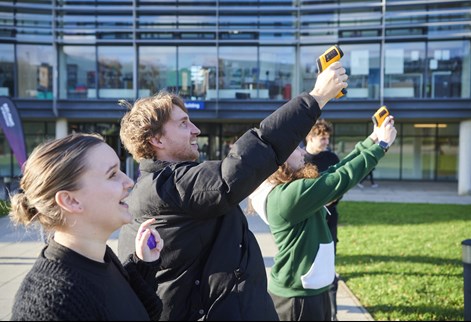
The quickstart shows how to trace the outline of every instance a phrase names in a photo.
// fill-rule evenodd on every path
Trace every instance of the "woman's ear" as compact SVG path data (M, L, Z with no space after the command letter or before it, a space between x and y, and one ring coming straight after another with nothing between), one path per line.
M79 200L77 200L73 194L69 191L61 190L63 191L58 191L55 195L55 200L58 205L65 210L70 213L79 213L83 211L83 208Z

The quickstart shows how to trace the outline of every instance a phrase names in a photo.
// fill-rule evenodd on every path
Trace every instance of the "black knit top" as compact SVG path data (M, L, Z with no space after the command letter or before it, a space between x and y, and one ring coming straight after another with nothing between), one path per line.
M114 320L143 321L151 319L158 320L161 309L161 303L155 293L154 280L158 267L159 261L148 263L141 261L134 255L130 256L123 266L111 249L107 247L105 255L105 263L96 262L73 251L52 240L42 251L31 270L26 276L16 294L12 312L12 320L56 321L61 320L93 320L97 321Z

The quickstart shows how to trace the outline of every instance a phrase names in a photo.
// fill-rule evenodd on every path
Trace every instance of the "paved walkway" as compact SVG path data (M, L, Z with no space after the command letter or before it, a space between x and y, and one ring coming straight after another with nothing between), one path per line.
M13 227L8 217L0 218L0 321L10 320L10 313L14 295L22 280L33 264L42 246L40 233L34 230L26 231L20 228ZM457 196L457 183L411 182L386 182L378 181L379 188L370 188L366 182L364 189L355 187L345 195L343 200L358 201L434 203L471 204L471 196ZM343 321L373 321L371 315L365 310L361 304L341 280L337 296L338 308L338 320ZM262 222L258 216L248 216L249 224L261 246L266 267L268 272L273 263L273 259L276 249L267 226ZM110 246L116 251L117 247L117 233L114 233L109 242ZM245 209L245 204L241 203L242 208Z

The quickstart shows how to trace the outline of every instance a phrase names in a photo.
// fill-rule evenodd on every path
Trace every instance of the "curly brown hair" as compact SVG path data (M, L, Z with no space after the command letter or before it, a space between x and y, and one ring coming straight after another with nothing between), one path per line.
M163 133L163 125L170 119L173 106L177 106L187 113L188 111L184 104L183 100L177 95L169 92L162 91L153 96L139 99L132 105L128 102L120 99L119 104L129 109L122 119L120 129L120 137L123 144L136 161L144 159L154 159L155 155L153 147L150 143L151 138Z
M305 164L305 166L300 169L296 171L289 167L286 162L280 166L275 173L272 174L267 180L271 183L277 185L291 182L298 179L309 178L316 178L320 175L316 166L309 163Z
M307 134L306 139L308 142L312 137L317 136L322 136L327 135L331 136L333 132L333 128L332 124L324 119L318 119L311 129L309 133Z

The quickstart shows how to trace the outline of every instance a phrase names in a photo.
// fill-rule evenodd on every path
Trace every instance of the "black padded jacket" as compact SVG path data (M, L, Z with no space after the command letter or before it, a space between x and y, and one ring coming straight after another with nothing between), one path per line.
M247 220L239 204L285 161L304 137L321 114L318 104L309 94L303 93L285 104L261 122L259 129L250 129L236 141L226 158L221 161L189 162L169 162L146 160L140 162L140 176L127 201L134 218L134 223L121 228L118 247L119 257L123 258L134 246L134 239L139 223L153 217L157 219L155 226L166 243L161 254L161 268L155 277L158 287L157 293L163 303L162 320L278 320L273 303L267 291L267 278L262 254L254 235L249 229Z

